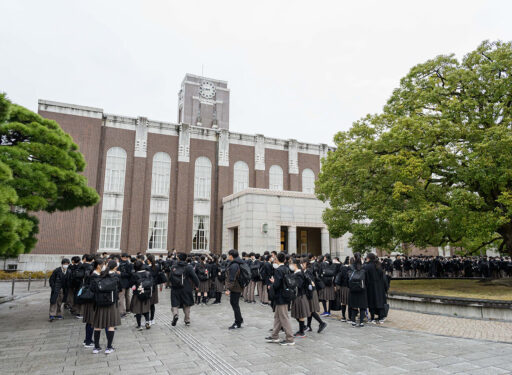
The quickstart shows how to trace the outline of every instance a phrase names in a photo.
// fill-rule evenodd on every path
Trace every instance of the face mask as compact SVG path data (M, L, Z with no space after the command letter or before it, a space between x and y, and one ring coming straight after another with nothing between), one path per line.
M107 268L106 265L103 265L101 269L103 271Z
M66 264L61 267L65 270L67 269L69 265Z
M279 264L275 263L273 263L273 268L276 269L279 267Z

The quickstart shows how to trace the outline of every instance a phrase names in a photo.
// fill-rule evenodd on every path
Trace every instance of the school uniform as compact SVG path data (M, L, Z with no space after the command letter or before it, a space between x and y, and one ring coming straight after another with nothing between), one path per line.
M50 306L49 311L50 319L57 316L62 317L62 303L64 302L64 298L67 294L67 290L68 280L69 273L61 267L55 269L50 277L49 283L51 288L50 301Z
M305 319L311 315L310 305L306 294L307 288L305 276L301 270L299 270L294 273L294 278L296 278L298 286L297 291L297 296L292 302L290 312L291 310L291 317L297 319Z
M192 266L184 261L179 261L174 265L170 269L171 275L171 311L173 315L173 325L176 324L179 308L183 309L185 315L184 319L185 323L190 323L190 309L193 304L194 306L194 287L199 287L199 280ZM172 273L178 268L184 268L183 275L183 285L173 285L172 280Z
M355 323L355 318L357 314L357 310L359 310L360 318L360 322L362 325L364 318L364 313L368 306L367 292L366 288L361 291L356 291L350 290L349 295L348 303L349 307L349 318ZM363 268L360 269L365 273L365 279L364 281L367 286L368 283L368 278L367 274ZM351 274L356 268L352 265L349 272L349 280Z
M262 280L261 285L261 294L259 290L258 292L260 296L260 302L264 304L268 304L270 303L268 293L268 287L271 285L270 278L273 274L273 271L272 264L269 262L264 261L261 266L261 276Z
M135 293L131 299L130 310L133 314L140 315L148 314L150 310L151 299L140 300ZM151 274L145 269L136 272L132 274L131 280L130 282L131 286L135 286L137 288L141 283L143 279L147 278L151 278Z
M336 297L340 302L342 306L348 305L348 301L350 292L348 285L348 272L349 268L346 266L341 266L340 270L336 276L335 283L337 287Z
M315 287L313 287L311 291L307 292L306 294L308 301L310 314L314 313L318 313L320 310L320 305L319 300L318 293ZM314 273L312 269L308 268L304 273L306 278L309 278L310 282L314 283Z
M94 315L92 324L95 329L102 329L111 327L115 327L121 325L121 321L119 309L118 298L118 293L120 289L119 279L116 273L111 273L105 276L99 276L93 279L91 283L91 289L94 293L98 293L98 282L103 278L115 278L117 281L117 290L114 294L114 303L108 306L99 306L95 305L94 310Z
M119 267L120 275L120 280L121 290L119 294L119 308L121 316L126 314L126 313L132 311L130 310L132 295L132 291L130 287L130 283L131 277L133 273L133 265L129 261L125 261L121 260Z
M284 278L286 274L290 272L287 266L282 263L274 272L274 281L272 285L273 294L274 323L271 337L273 340L277 340L281 327L285 332L286 338L286 342L290 343L294 343L294 336L291 327L288 315L288 303L285 299L284 294Z

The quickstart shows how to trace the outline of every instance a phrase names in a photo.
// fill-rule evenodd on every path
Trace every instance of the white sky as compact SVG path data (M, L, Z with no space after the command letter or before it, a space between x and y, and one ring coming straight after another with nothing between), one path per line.
M335 132L348 129L354 121L368 113L379 112L395 87L412 66L440 54L455 53L458 57L475 48L483 39L512 41L512 1L471 0L415 1L318 1L257 1L189 0L99 1L7 0L0 3L0 88L15 102L36 111L38 98L103 108L105 112L175 122L177 115L177 93L185 73L201 74L202 64L206 76L228 81L231 92L230 129L234 131L309 142L331 144Z

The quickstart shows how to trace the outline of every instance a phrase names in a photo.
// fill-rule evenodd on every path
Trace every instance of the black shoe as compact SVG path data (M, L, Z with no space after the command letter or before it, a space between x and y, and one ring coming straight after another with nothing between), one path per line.
M227 329L231 330L241 328L241 325L234 323L234 324Z
M186 327L190 326L190 322L185 322L185 326L188 326Z
M306 332L312 332L312 328L309 326L306 327Z
M171 324L173 325L171 326L176 326L176 324L178 320L178 314L175 314L174 316Z
M317 333L320 333L327 327L327 323L323 322L322 322L319 327Z
M148 322L145 323L145 328L148 329L152 328L151 327L150 323Z
M215 301L211 304L214 305L214 304L218 304L221 302L219 301Z

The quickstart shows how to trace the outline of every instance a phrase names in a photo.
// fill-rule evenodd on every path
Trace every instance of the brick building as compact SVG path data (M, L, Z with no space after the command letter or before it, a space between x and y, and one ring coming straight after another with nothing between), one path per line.
M50 214L40 214L40 231L38 244L32 253L18 262L52 263L63 255L102 252L135 252L166 253L170 250L219 253L234 248L244 251L286 250L290 252L313 253L330 252L339 256L351 254L347 238L331 239L321 217L325 204L314 197L314 182L320 170L321 160L329 150L328 145L303 143L293 139L285 140L232 132L229 127L229 105L230 93L227 82L188 74L183 79L178 96L178 117L176 123L172 123L108 114L101 109L44 100L39 100L39 114L57 121L63 129L71 135L85 157L87 164L84 175L101 196L101 202L94 207ZM41 268L24 266L18 268Z

